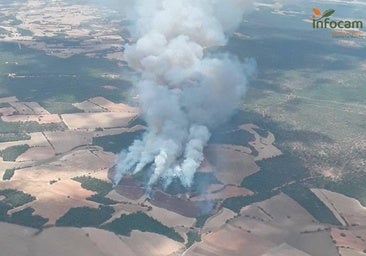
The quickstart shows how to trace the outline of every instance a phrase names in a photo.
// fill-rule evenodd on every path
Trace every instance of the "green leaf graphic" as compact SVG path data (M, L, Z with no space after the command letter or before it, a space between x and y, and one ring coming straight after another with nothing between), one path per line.
M321 18L328 17L332 15L335 11L334 9L329 9L325 11L324 12Z

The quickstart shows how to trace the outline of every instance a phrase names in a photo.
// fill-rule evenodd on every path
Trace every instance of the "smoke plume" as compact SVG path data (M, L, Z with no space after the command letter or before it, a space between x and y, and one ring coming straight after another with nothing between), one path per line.
M174 178L179 178L182 184L187 188L191 186L195 172L203 160L203 150L210 137L210 129L219 124L226 121L241 102L245 93L248 78L253 74L256 65L254 60L248 59L243 62L228 54L219 54L207 53L210 48L224 46L227 42L228 36L236 30L242 21L243 14L252 6L249 0L137 0L135 4L133 18L135 22L132 34L138 38L135 44L126 46L125 53L125 58L130 66L139 72L141 76L135 86L139 94L139 102L143 117L148 126L146 131L141 140L136 140L127 151L122 151L117 160L117 171L114 178L114 184L118 184L124 174L135 174L148 168L152 168L152 173L148 182L149 188L161 178L167 186Z

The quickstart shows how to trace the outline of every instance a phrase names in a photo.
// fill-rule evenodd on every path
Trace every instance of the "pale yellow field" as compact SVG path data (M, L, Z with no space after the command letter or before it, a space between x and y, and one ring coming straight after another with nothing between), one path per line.
M262 255L263 256L312 256L308 254L295 248L288 245L288 244L285 243L280 245L279 246L274 248Z
M220 228L229 220L236 216L236 213L226 208L223 208L217 213L213 216L208 219L205 224L203 228L203 233L206 233L218 230Z
M30 133L31 139L29 140L18 141L8 142L4 142L0 143L0 150L3 150L7 148L12 146L19 145L27 144L31 147L45 147L50 146L50 145L47 140L41 132L38 132L34 133Z
M111 128L105 129L102 131L94 131L93 133L93 137L98 137L110 135L115 135L120 134L124 132L134 132L145 129L145 127L141 125L137 125L130 128Z
M119 194L114 190L112 190L108 195L107 193L106 197L116 201L119 202L136 203L136 201L123 196Z
M17 157L16 161L19 162L25 162L38 161L47 159L51 158L55 156L55 153L52 147L50 146L46 146L48 147L32 147L30 148L25 152L19 156Z
M115 160L114 154L105 152L100 152L101 148L90 146L91 147L81 148L74 152L65 155L58 160L49 165L56 166L61 166L65 169L69 169L71 168L77 170L77 169L88 170L93 170L93 172L105 170L105 176L107 176L107 170L114 165L114 158Z
M215 175L218 180L226 184L240 185L241 181L246 177L254 173L260 169L256 164L253 156L242 152L239 152L232 148L225 145L209 145L205 152L207 160L216 168Z
M122 241L128 245L134 252L138 256L143 256L147 255L152 256L165 256L171 255L176 252L182 251L183 247L184 248L182 244L170 239L160 235L148 232L132 231L131 237L121 237Z
M32 109L34 114L43 115L49 115L50 113L36 102L24 102L25 105Z
M80 103L74 103L73 105L78 108L84 111L85 112L105 112L106 110L99 106L87 100Z
M346 225L346 221L350 225L354 224L361 225L365 225L366 221L366 208L361 205L360 202L355 199L346 196L338 193L333 192L323 189L311 189L314 193L334 214L340 222L344 225Z
M19 114L20 115L31 115L35 114L34 111L23 102L13 102L9 103Z
M137 114L139 112L138 108L132 107L122 103L119 103L117 104L102 97L97 97L89 99L89 102L93 103L98 106L99 106L104 109L111 112L124 112L133 113Z
M222 187L222 188L215 191L208 192L208 193L197 196L191 198L192 201L213 200L225 199L228 198L232 197L241 196L251 195L254 193L249 190L241 187L240 187L229 185L228 186Z
M55 114L45 115L36 115L30 114L28 115L18 115L6 116L2 116L1 119L5 122L30 122L32 121L37 122L40 124L59 123L61 123L62 122L59 116Z
M339 248L339 252L341 256L365 256L366 254L362 252L351 249L343 248Z
M108 231L95 229L96 228L83 228L84 232L89 235L89 238L96 246L100 250L107 256L121 256L122 252L124 256L136 256L135 252L125 243L123 241L122 242L120 237Z
M89 145L92 144L92 133L77 131L57 131L55 132L44 132L44 134L53 147L56 154L64 153L69 151L77 147L85 145Z
M115 211L112 215L110 219L107 220L104 224L111 222L116 219L120 218L122 214L126 214L127 215L132 213L141 212L145 212L147 209L147 207L142 207L142 206L135 203L131 203L131 204L124 202L121 203L113 206L114 211Z
M353 249L357 251L363 251L366 247L366 243L362 238L358 238L355 234L353 234L351 230L341 230L337 228L332 228L331 233L332 238L336 241L336 245L339 247L348 248Z
M273 243L279 245L286 243L298 250L303 251L313 256L332 256L337 255L337 247L333 244L329 231L325 230L327 226L322 224L318 224L314 218L303 208L296 202L284 194L280 194L267 200L244 207L241 211L241 216L229 221L230 224L241 228L247 231Z
M30 246L28 248L28 254L23 254L29 256L48 256L52 255L56 256L75 255L101 256L105 256L104 252L100 250L94 242L90 240L90 239L82 229L74 228L49 228L40 233L39 235L31 237L28 241L24 242L30 242Z
M196 219L183 216L177 213L171 211L165 210L167 209L157 207L152 205L148 203L145 205L152 206L152 210L147 212L148 215L164 224L165 225L169 227L175 227L179 226L190 227L195 223Z
M17 189L36 197L38 199L27 204L14 209L8 212L11 213L31 206L35 211L35 213L49 219L49 224L54 224L56 220L65 214L69 209L73 207L86 206L94 208L98 207L97 203L85 200L88 197L95 193L84 189L83 189L78 182L71 180L59 180L56 178L57 182L51 185L48 180L42 180L30 179L22 170L16 172L11 182L0 182L0 186L5 189Z
M273 143L275 142L275 138L273 134L269 132L267 137L262 137L253 129L257 129L259 128L255 125L251 124L246 124L241 126L241 129L243 129L254 135L255 139L255 141L253 142L249 142L250 145L254 147L257 151L259 155L255 157L255 160L258 161L269 158L275 157L281 155L282 153L279 149L274 146Z
M183 256L210 255L240 256L244 255L247 256L259 256L263 254L274 246L274 244L246 231L229 225L226 225L225 227L217 231L203 236L202 239L203 241L197 244L192 246Z
M4 108L0 108L0 114L3 116L8 116L13 114L16 110L12 107L2 107Z
M0 157L0 177L3 177L4 173L5 173L6 169L19 168L23 167L28 166L28 163L12 162L7 161L3 161L3 159L4 158Z
M129 121L133 119L136 115L135 113L125 112L102 112L100 113L83 113L65 114L61 115L62 119L69 129L74 130L80 129L81 130L86 130L90 129L94 130L97 128L104 128L125 127L128 125Z
M17 97L13 96L9 97L6 97L0 98L0 103L7 103L16 102L18 101Z
M94 194L94 192L83 189L79 182L71 180L71 178L84 175L94 177L108 181L107 174L108 168L112 166L114 162L114 155L109 153L101 152L97 148L93 148L74 151L50 163L39 166L24 168L20 170L16 170L14 175L10 181L0 181L0 186L4 189L16 189L24 192L36 197L38 199L11 211L14 212L26 207L31 207L35 209L35 213L49 219L49 223L52 224L60 217L66 213L70 208L85 206L96 208L99 204L85 199Z

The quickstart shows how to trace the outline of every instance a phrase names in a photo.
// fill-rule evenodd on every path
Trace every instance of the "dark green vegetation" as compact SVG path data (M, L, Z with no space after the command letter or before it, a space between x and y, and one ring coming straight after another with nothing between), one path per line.
M6 169L3 176L3 180L10 180L13 176L15 172L15 169Z
M351 197L358 199L362 205L366 207L366 173L362 172L356 172L350 173L344 175L338 180L333 180L329 178L317 177L311 180L310 183L318 187L327 189L331 191L340 193L345 195Z
M249 205L253 203L262 201L270 198L282 191L289 195L291 197L307 210L314 218L323 223L328 223L336 225L340 224L329 209L310 191L310 189L302 185L303 181L311 176L309 170L303 166L302 162L296 157L288 153L284 153L283 155L273 158L267 159L257 162L260 169L259 171L244 179L241 185L251 190L256 193L251 196L242 196L229 198L224 201L223 206L228 208L238 213L242 207Z
M317 220L322 223L327 223L335 225L342 225L335 217L331 211L309 188L299 184L292 184L284 188L283 191L285 193L296 201L310 213Z
M8 189L4 190L0 190L0 195L1 195L5 196L5 200L4 198L1 202L6 204L12 208L15 208L30 202L36 199L36 198L32 196L21 191L19 191L11 189Z
M306 145L312 145L316 143L333 143L333 140L328 136L324 134L312 131L306 130L296 129L288 124L284 123L277 122L270 118L264 117L260 114L248 109L239 112L234 115L230 121L231 127L236 127L246 123L252 123L256 125L261 129L272 132L276 139L276 146L279 147L282 151L286 151L290 154L294 154L288 148L288 143L299 142L303 143ZM253 139L248 141L252 141L254 138ZM258 128L256 131L258 132Z
M247 177L242 181L241 186L252 190L256 194L249 196L241 196L225 199L222 206L230 209L238 213L242 207L268 199L279 193L283 187L292 182L300 182L305 178L309 177L310 173L308 169L304 167L302 162L295 156L290 153L285 152L283 155L273 158L267 159L257 162L260 169L259 171ZM233 125L239 125L245 123L252 123L265 128L256 129L257 132L262 133L259 135L266 137L267 135L267 130L272 130L272 128L280 129L274 122L265 119L257 114L249 112L241 112L234 116L232 120Z
M71 178L74 180L81 183L81 187L82 187L85 189L93 191L97 193L98 195L103 197L104 196L109 193L112 189L112 184L102 180L88 176L78 176L80 177Z
M295 181L295 186L315 187L324 188L356 198L366 206L366 196L364 168L362 159L365 159L365 153L359 139L364 137L366 127L363 116L366 99L365 74L360 66L353 64L364 60L366 52L339 44L339 40L330 39L328 33L314 33L308 25L301 21L303 15L298 15L298 19L290 22L290 17L280 17L266 11L264 16L262 11L250 15L249 22L241 26L240 30L252 40L248 40L232 37L227 48L242 59L248 56L255 56L260 71L257 77L249 85L247 96L244 102L245 111L237 114L233 119L239 123L253 123L275 135L277 147L291 155L299 157L309 170L315 171L333 167L342 172L342 177L337 180L322 178L302 179ZM321 220L322 207L316 201L310 202L313 195L303 188L296 191L290 186L289 190L300 195L295 196L302 206L308 209L318 220L332 222L333 217L328 217L328 210L324 210L325 219ZM250 177L244 183L262 193L266 186L281 186L288 182L280 171L280 177L276 177L277 172L268 172L268 178L263 181ZM282 169L291 176L293 172L284 165ZM305 7L294 4L292 8L300 10ZM287 187L280 187L278 191L285 191ZM342 6L343 11L352 7ZM330 53L335 59L326 58ZM236 201L229 198L226 203ZM237 201L246 200L238 197ZM267 179L274 179L273 183Z
M249 141L254 141L254 136L248 132L242 129L236 128L238 129L231 131L227 131L225 128L225 131L220 131L214 132L210 139L209 143L216 144L228 144L239 145L243 145L247 146Z
M47 131L59 131L65 129L64 125L51 123L52 124L40 124L36 122L32 121L26 122L5 122L0 119L0 142L16 141L21 140L28 140L32 137L27 133Z
M185 248L188 248L192 246L195 242L199 242L201 241L201 237L199 233L196 231L190 230L192 231L187 232L187 236L188 240L185 246L187 247Z
M138 139L142 137L143 131L138 131L134 132L127 132L116 135L111 135L93 138L93 143L91 144L96 145L101 147L106 151L112 152L114 153L118 153L123 149L127 149L134 141L134 140Z
M228 208L238 213L242 207L271 198L272 197L280 192L284 192L296 201L308 211L314 218L323 223L329 223L335 225L340 225L339 221L335 218L333 214L306 186L302 185L304 183L305 179L310 177L310 173L308 169L304 167L301 161L296 157L288 153L284 153L283 155L273 158L267 159L257 162L260 169L259 171L244 179L241 185L251 190L256 193L251 196L242 196L229 198L224 201L223 206Z
M12 106L8 103L0 103L0 108L4 108ZM1 117L1 113L0 115Z
M10 189L0 190L0 194L6 198L0 201L0 221L3 221L31 227L36 228L40 228L49 220L37 215L32 215L35 210L29 207L22 210L15 212L10 216L6 214L10 210L23 205L32 201L36 199L36 198L30 195L20 191Z
M160 234L168 237L179 242L184 242L184 239L172 228L170 228L160 223L160 222L141 212L130 214L128 215L122 214L120 218L116 219L111 222L101 227L108 230L109 230L117 234L128 236L130 235L132 230L139 230L143 232L150 232Z
M23 145L18 145L9 147L1 151L0 152L0 156L2 156L3 160L6 161L15 161L17 158L19 156L25 152L29 149L29 145L25 144Z
M98 227L110 218L111 218L114 211L113 208L106 206L99 206L99 208L97 209L86 207L72 208L63 216L56 221L56 226L63 226L84 227Z
M34 121L20 122L5 122L1 120L0 121L0 129L2 136L0 137L4 141L10 141L12 135L13 136L20 136L18 140L19 140L24 137L26 138L24 139L30 139L29 135L24 134L29 133L47 131L56 131L63 130L66 128L61 124L57 124L53 123L47 124L40 124Z
M81 183L81 186L85 189L93 191L98 193L87 198L87 200L93 201L104 205L112 205L117 203L119 203L115 201L105 197L113 188L112 184L102 180L88 176L79 176L81 177L76 177L72 179L74 180Z
M41 229L44 224L48 222L48 219L41 217L43 216L37 215L32 215L34 211L34 209L29 207L20 211L13 213L9 219L8 217L8 222L20 225Z
M219 127L215 130L210 138L209 143L212 144L229 144L241 146L249 147L252 152L251 154L256 157L258 154L257 150L253 146L248 143L255 140L254 135L245 130L238 127L241 125L246 123L238 121L239 114L237 114L227 123Z
M2 201L0 201L0 221L6 221L8 218L7 214L8 210L12 209L12 207Z
M283 186L291 182L298 181L310 176L309 170L304 167L301 161L297 158L286 153L282 155L274 158L267 159L257 162L257 163L260 168L260 170L252 175L244 179L241 185L255 192L262 193L266 193L275 189Z
M207 220L211 215L207 214L203 214L205 215L201 215L196 218L196 220L195 227L196 227L200 228L204 226L204 225Z
M244 196L232 197L224 200L222 206L227 208L235 212L239 213L242 207L244 207L253 203L260 202L268 199L278 194L280 192L276 191L277 192L272 191L268 191L268 192L257 193L251 196Z
M90 61L90 59L79 54L69 58L60 58L48 55L40 51L34 50L23 46L21 50L18 48L18 44L4 43L0 43L0 59L10 62L9 65L0 65L0 74L16 73L17 76L23 76L23 78L16 77L12 79L3 75L0 79L0 97L3 97L16 95L20 101L34 101L38 102L50 112L60 114L78 111L72 105L71 103L80 102L89 98L98 96L102 96L112 100L119 101L125 98L125 91L129 88L130 83L120 78L111 78L104 74L119 74L121 69L116 62L102 58L97 61ZM118 87L118 90L107 90L102 87L107 84ZM39 38L37 40L51 40L53 39ZM63 42L60 38L54 42ZM75 43L67 41L64 43ZM21 65L14 64L19 62ZM81 42L75 42L76 45Z
M22 132L23 133L0 133L0 142L18 141L21 140L27 140L31 139L31 136L27 134ZM0 121L0 126L1 124L1 119Z
M113 200L109 198L107 198L98 194L94 195L93 195L87 198L87 200L93 201L104 205L110 205L117 204L118 202Z

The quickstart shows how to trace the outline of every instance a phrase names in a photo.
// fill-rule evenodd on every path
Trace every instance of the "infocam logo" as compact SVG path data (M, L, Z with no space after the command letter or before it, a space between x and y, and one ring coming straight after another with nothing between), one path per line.
M335 13L335 9L329 9L323 12L323 13L317 8L313 8L313 12L312 21L313 29L321 29L325 28L338 29L362 29L363 27L363 22L359 20L352 21L348 20L333 20L329 17Z

